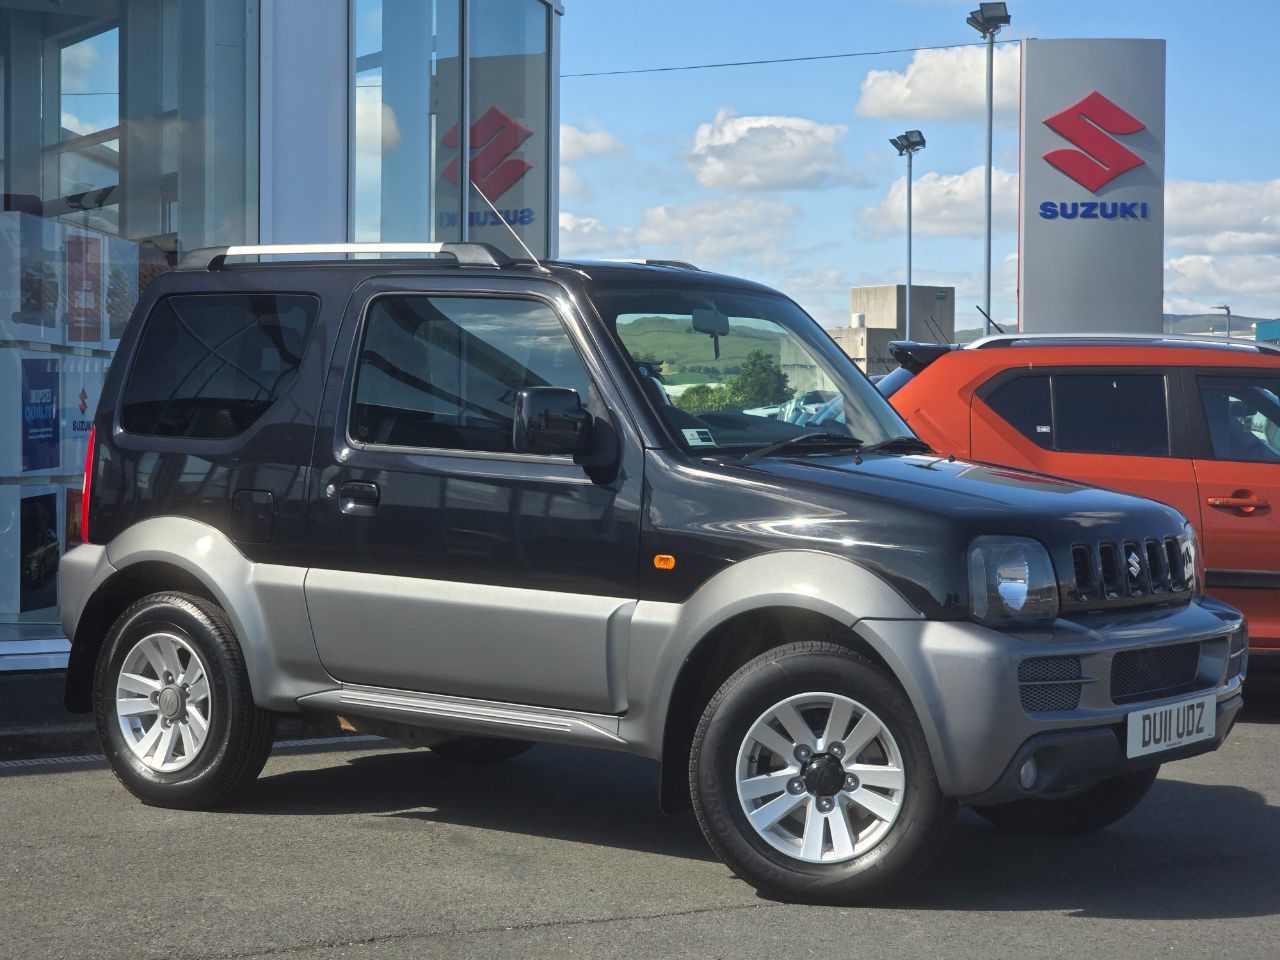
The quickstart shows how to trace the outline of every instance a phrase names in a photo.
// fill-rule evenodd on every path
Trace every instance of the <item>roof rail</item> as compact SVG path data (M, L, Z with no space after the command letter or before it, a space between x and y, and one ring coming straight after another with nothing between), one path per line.
M695 271L702 271L699 267L689 262L673 259L616 258L603 260L602 262L613 263L625 263L656 266L662 266Z
M1173 334L1099 334L1044 333L1040 334L1006 334L983 337L966 345L966 349L981 349L999 347L1073 346L1080 345L1113 346L1154 346L1178 348L1203 348L1280 355L1280 344L1245 339Z
M244 245L199 248L187 253L176 267L177 271L213 271L221 268L227 257L278 255L315 255L396 253L403 254L448 254L455 258L458 264L468 266L505 267L515 262L495 246L483 243L436 242L432 243L331 243Z

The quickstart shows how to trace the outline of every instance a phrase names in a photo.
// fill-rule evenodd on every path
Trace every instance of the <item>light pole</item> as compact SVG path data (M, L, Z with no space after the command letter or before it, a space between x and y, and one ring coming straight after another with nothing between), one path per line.
M979 9L971 12L966 22L980 33L986 41L986 102L987 114L986 137L986 157L984 191L985 208L984 285L984 335L991 335L991 325L992 199L993 87L993 67L994 37L1001 27L1007 25L1012 21L1004 2L979 3Z
M1226 335L1229 340L1231 337L1231 308L1227 305L1222 305L1212 308L1225 311L1226 317Z
M912 339L911 301L912 283L912 162L913 154L925 147L925 138L919 130L910 130L897 137L891 138L889 142L894 146L900 156L906 155L907 161L906 196L907 213L906 220L907 249L905 303L905 326L904 333L906 341Z

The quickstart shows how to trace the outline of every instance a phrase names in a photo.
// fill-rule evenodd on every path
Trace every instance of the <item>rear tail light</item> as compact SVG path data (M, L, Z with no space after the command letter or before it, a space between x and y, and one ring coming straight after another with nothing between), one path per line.
M91 426L88 437L81 501L81 515L80 530L82 542L88 543L90 535L90 516L91 486L94 462L96 433L96 426Z

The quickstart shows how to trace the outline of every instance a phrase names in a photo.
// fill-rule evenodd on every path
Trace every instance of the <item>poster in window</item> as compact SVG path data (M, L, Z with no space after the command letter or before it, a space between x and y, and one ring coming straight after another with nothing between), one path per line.
M59 468L60 458L58 389L59 372L57 359L41 359L23 358L21 362L22 380L21 406L22 468L24 472Z
M20 502L19 597L19 612L25 612L53 607L57 602L57 575L60 553L58 533L57 498L55 492L23 497Z
M99 342L102 338L102 238L71 233L66 239L67 294L65 311L68 343Z
M47 228L53 225L42 218L20 213L6 215L17 218L17 256L11 261L17 268L17 298L16 307L7 319L16 324L52 328L55 324L59 293L59 282L54 264L54 251L51 243L46 243Z

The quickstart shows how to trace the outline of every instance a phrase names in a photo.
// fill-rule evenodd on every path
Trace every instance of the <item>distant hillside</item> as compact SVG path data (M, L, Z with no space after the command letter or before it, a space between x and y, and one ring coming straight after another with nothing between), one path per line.
M655 358L663 363L664 379L672 383L705 381L737 373L749 352L760 349L776 361L780 361L782 335L776 332L736 326L732 333L720 338L720 358L716 360L712 340L709 336L692 334L689 320L660 316L647 316L619 326L619 334L632 354L638 357Z

